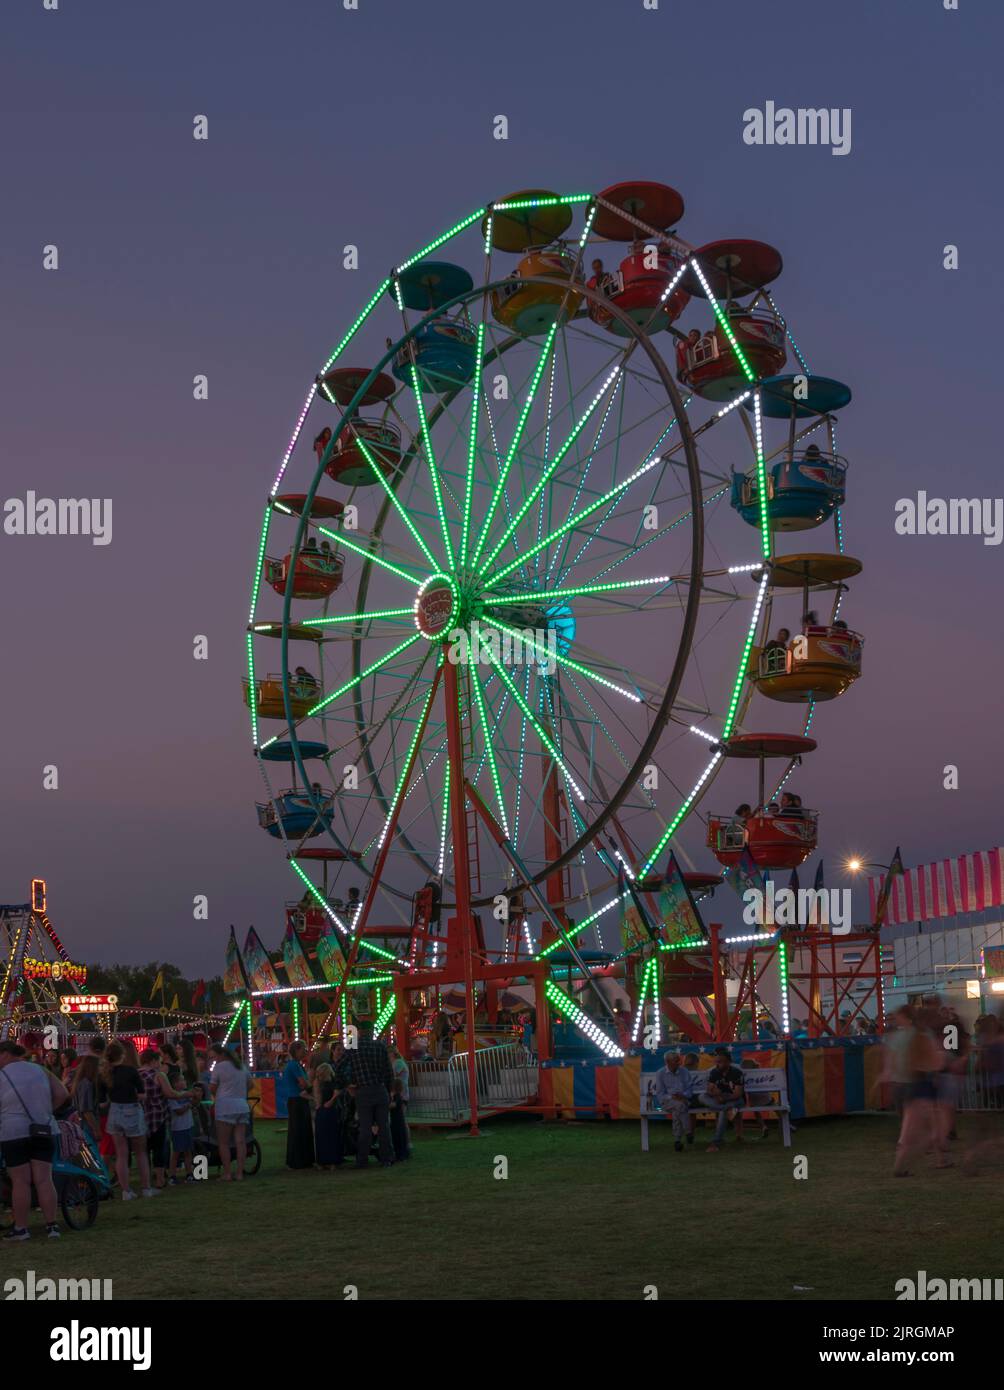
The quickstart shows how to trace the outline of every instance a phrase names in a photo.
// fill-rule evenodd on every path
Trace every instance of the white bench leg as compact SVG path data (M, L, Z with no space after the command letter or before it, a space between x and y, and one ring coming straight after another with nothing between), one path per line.
M642 1152L649 1152L649 1123L648 1118L643 1116L641 1119L641 1146Z

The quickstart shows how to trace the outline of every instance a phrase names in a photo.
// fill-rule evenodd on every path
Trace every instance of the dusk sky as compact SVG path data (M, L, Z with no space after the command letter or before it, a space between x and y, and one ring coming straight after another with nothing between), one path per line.
M0 502L26 496L112 498L114 538L0 536L4 813L0 852L0 901L23 901L31 875L48 877L51 919L76 960L172 960L190 974L218 973L230 922L275 944L296 881L255 822L260 787L241 696L248 600L263 503L309 382L388 268L476 206L526 186L591 191L630 177L670 182L688 202L680 233L695 244L727 235L766 239L785 255L778 295L815 370L848 382L855 396L840 420L840 449L850 459L845 546L865 564L843 612L866 636L863 679L812 725L820 746L802 780L806 802L821 809L821 851L833 886L848 852L886 861L899 843L907 865L1001 844L1002 547L971 537L897 536L894 504L903 497L1000 497L1001 221L999 54L1004 50L1001 0L879 0L772 0L644 9L641 0L511 0L499 7L456 0L328 0L141 3L19 0L0 19L5 165ZM851 109L851 152L743 144L743 111L765 105ZM209 923L192 921L192 897L209 895ZM360 270L342 269L344 244L360 246ZM209 661L192 659L194 635L208 636ZM59 271L43 270L43 247L58 245ZM209 140L192 140L193 117L208 116ZM208 401L192 399L195 374L208 375ZM492 139L492 118L508 116L509 140ZM942 789L945 765L958 765L959 790ZM58 766L59 790L43 790L43 767ZM946 245L958 246L959 269L943 268Z

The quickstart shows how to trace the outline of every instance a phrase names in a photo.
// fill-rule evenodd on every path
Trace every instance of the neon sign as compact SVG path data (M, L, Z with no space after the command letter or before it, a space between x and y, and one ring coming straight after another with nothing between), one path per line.
M86 965L59 960L52 962L26 957L23 963L23 973L26 978L35 979L70 980L79 985L86 983L87 969Z
M114 994L97 994L95 995L67 995L62 998L60 1005L60 1011L64 1014L105 1014L118 1012L118 997Z

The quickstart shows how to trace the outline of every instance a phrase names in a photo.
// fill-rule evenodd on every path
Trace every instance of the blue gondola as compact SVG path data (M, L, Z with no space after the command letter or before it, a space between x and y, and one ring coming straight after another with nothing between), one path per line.
M256 803L259 825L276 839L284 833L287 838L298 840L312 838L331 828L334 807L334 793L321 794L321 811L319 815L309 792L292 789L278 793L274 802Z
M781 531L797 531L814 528L826 521L845 500L846 461L837 456L803 451L794 458L775 463L767 470L768 510L771 527ZM760 521L757 475L733 473L730 504L748 524L758 528Z
M412 361L416 367L420 388L425 392L440 394L454 390L470 381L474 374L476 362L476 334L469 324L442 315L421 326L395 357L392 374L399 380L410 385Z

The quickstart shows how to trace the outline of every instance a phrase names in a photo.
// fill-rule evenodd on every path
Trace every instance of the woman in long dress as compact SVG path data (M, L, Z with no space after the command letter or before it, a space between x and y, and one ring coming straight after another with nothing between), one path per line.
M344 1162L344 1105L335 1084L333 1068L330 1061L330 1048L325 1048L313 1055L311 1068L314 1109L314 1133L316 1162L324 1170L339 1166Z

